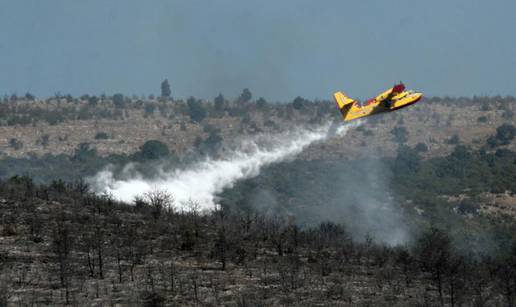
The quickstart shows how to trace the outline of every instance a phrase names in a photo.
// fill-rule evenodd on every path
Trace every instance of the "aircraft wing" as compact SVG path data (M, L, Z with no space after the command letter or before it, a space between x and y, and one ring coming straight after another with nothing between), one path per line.
M391 88L382 93L375 98L376 102L378 102L378 107L385 107L390 108L391 106L391 99L396 95L403 92L405 90L405 86L404 84L400 82L400 83L395 85Z

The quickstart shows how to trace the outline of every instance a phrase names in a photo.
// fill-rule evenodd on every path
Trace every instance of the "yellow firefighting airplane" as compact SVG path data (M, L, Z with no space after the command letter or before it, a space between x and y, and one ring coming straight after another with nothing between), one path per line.
M384 112L394 111L418 102L422 97L422 93L419 93L411 91L405 91L405 87L403 83L400 83L391 88L374 98L367 101L364 105L360 106L359 101L348 97L342 92L337 92L333 94L338 107L343 117L344 121L350 121L359 118Z

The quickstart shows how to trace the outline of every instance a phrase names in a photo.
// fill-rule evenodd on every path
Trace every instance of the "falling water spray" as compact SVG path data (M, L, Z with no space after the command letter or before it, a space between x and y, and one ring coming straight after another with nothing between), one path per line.
M110 193L115 198L122 201L131 202L135 197L140 196L153 190L163 190L172 194L178 209L185 210L189 209L187 204L194 202L202 210L210 210L217 207L217 194L228 188L232 187L237 181L258 175L263 167L293 157L301 152L311 144L330 138L344 136L350 128L359 125L359 121L353 124L343 124L336 129L331 123L309 128L301 127L277 134L262 134L241 142L237 149L225 154L223 158L217 159L208 158L185 169L180 169L169 172L159 172L158 177L153 179L147 179L137 175L130 179L120 180L115 179L113 172L107 169L100 172L92 179L98 193Z

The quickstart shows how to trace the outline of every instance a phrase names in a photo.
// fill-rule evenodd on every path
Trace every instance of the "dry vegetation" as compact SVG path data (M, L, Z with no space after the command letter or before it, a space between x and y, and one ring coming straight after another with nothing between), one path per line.
M294 306L333 305L356 306L386 306L471 305L480 306L512 304L516 279L516 244L512 254L499 260L474 258L457 254L445 232L432 229L421 237L413 248L383 246L368 239L362 242L354 241L342 226L326 222L315 228L302 229L279 218L262 215L256 212L242 212L224 209L205 215L197 211L177 212L171 198L162 192L155 192L129 206L86 193L87 187L81 183L67 185L57 182L49 186L34 186L28 178L22 177L3 183L0 190L1 223L0 228L0 304L18 306L54 306L69 305L110 306L163 306L168 305L201 306L260 306L283 305Z
M134 153L146 140L153 139L166 143L172 151L182 155L194 148L197 143L208 138L213 130L225 140L231 140L238 136L264 132L274 132L320 122L328 119L337 120L339 115L331 101L310 102L303 99L303 104L267 104L263 106L254 102L241 103L226 101L218 110L212 102L198 101L206 114L199 119L191 117L188 102L125 97L123 106L114 104L112 98L105 97L92 104L92 97L66 98L31 101L20 99L0 103L0 150L5 156L16 157L39 156L46 154L72 154L80 143L90 143L101 155ZM428 149L427 156L441 156L453 151L454 142L451 138L456 134L459 142L479 147L502 123L513 123L512 113L516 112L516 99L498 97L469 99L433 98L401 111L368 119L367 124L348 134L346 138L333 140L323 146L315 146L304 154L305 158L355 157L367 154L394 155L398 141L393 141L392 129L400 127L406 130L407 144L414 146L418 143L425 143ZM105 137L98 137L98 133L105 133Z

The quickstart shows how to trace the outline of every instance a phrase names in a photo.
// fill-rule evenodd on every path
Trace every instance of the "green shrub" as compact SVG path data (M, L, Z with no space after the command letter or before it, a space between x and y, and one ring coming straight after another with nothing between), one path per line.
M508 110L504 110L504 112L502 114L502 118L507 119L512 119L513 117L513 112L511 110L507 109Z
M513 140L516 133L516 127L510 124L503 124L497 128L496 137L498 141L499 141L501 145L506 145L510 143Z
M155 105L151 103L146 103L144 109L145 115L153 115L155 110Z
M125 102L123 94L118 93L114 95L113 96L113 102L116 108L124 108L125 104Z
M192 121L200 123L206 116L206 111L203 106L201 102L193 97L191 97L187 100L188 112L188 113Z
M428 148L426 144L421 142L419 143L417 143L414 149L418 152L427 152L428 150Z
M408 132L405 127L401 127L397 126L391 130L391 134L393 135L393 142L400 143L398 144L405 143L408 139Z
M15 138L11 138L9 141L9 146L15 150L19 150L19 149L23 148L23 143Z
M145 142L143 146L140 148L140 157L146 160L154 160L167 157L171 154L167 145L157 140L150 140L146 142Z
M104 140L109 139L109 135L105 132L97 132L95 136L95 139L98 140Z
M446 141L447 144L451 145L455 145L459 143L460 141L459 136L456 134L455 133L452 137L447 140Z
M252 94L248 88L244 88L237 101L241 103L245 103L249 102L252 98Z

